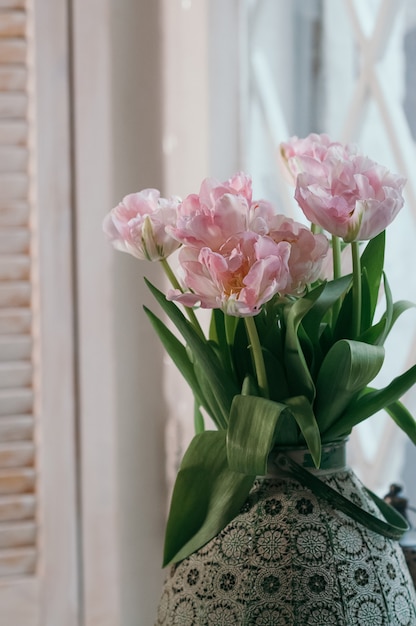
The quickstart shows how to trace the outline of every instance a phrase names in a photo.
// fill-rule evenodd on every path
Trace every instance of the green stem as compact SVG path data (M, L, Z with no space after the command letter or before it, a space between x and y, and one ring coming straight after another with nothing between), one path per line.
M334 235L332 237L333 268L333 276L334 280L341 276L341 245L340 238ZM339 298L334 304L332 309L333 313L333 326L335 327L336 322L341 308L341 301Z
M340 238L334 235L332 237L333 265L333 278L336 279L341 276L341 247Z
M183 290L168 262L166 259L161 259L160 262L167 277L174 289L180 290L183 294ZM205 338L202 329L193 309L189 307L184 307L189 319L193 325L195 329L202 338Z
M262 352L262 348L260 342L255 322L253 317L245 317L244 320L250 343L256 377L260 392L262 397L269 398L269 394L267 378L265 365Z
M354 339L358 338L361 332L361 320L362 298L361 271L361 263L359 249L359 242L352 242L351 245L353 272L353 285L352 289L353 297L353 310L352 329L353 331L352 336Z

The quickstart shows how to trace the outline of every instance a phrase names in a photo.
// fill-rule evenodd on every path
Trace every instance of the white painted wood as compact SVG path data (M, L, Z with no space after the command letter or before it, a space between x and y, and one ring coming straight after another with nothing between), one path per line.
M30 169L35 175L29 196L33 203L32 221L34 240L32 244L33 272L34 349L32 357L36 369L34 409L36 420L35 440L38 446L37 463L38 518L39 523L37 577L39 583L36 622L46 626L79 626L80 612L76 477L76 446L74 356L74 313L72 251L72 229L73 211L72 200L68 33L69 29L68 4L63 0L44 0L31 5L33 19L30 93L35 104L28 113L34 127L30 137L33 159Z
M119 421L124 417L117 414L117 400L115 387L117 362L114 347L114 297L112 286L114 268L112 252L102 233L101 222L113 199L113 178L111 32L113 26L111 16L111 2L95 0L86 3L82 0L76 0L72 2L73 16L75 147L75 175L77 183L74 200L77 214L77 268L79 355L78 385L82 475L81 488L83 587L84 608L83 617L85 626L114 626L121 622L120 611L119 518L130 513L119 509L116 451Z
M41 2L29 7L33 20L27 30L26 2L2 0L0 7L14 9L0 12L0 281L0 610L0 624L19 626L79 626L80 609L78 591L79 578L77 544L77 508L75 484L75 430L71 204L67 3L63 0ZM32 44L27 45L26 32Z

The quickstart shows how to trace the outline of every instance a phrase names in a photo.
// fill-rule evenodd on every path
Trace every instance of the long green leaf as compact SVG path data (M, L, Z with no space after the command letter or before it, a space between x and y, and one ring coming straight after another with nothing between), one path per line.
M323 318L330 308L334 305L336 301L343 297L351 285L352 279L352 275L350 274L331 281L327 282L319 296L309 311L305 316L302 323L312 342L316 344L318 340L321 325Z
M324 360L317 379L317 393L315 405L315 413L321 433L325 433L339 418L343 412L359 391L365 388L370 381L377 375L383 363L384 357L384 349L380 346L375 346L352 340L340 340L332 346Z
M377 390L366 393L353 402L337 422L333 424L329 430L325 433L325 440L329 440L343 435L351 431L354 426L386 407L391 405L399 400L416 382L416 364L401 375L395 378L391 383L381 390Z
M281 414L288 409L285 404L277 403L261 397L237 395L234 399L231 407L227 438L227 453L230 470L250 475L263 475L267 473L267 462L270 451L273 445L275 429Z
M254 476L248 476L231 471L228 466L226 450L226 431L207 431L194 437L183 459L175 484L166 529L163 566L182 560L204 545L215 536L238 514L248 495L254 480Z
M222 366L217 356L207 341L202 339L190 323L175 304L167 300L164 294L155 287L145 278L145 281L155 298L181 334L182 334L192 353L194 358L205 371L207 380L215 392L224 422L228 422L228 416L233 397L239 392L239 388Z
M292 395L305 395L312 404L315 394L315 387L299 341L298 330L303 318L308 312L321 294L325 285L324 283L286 308L286 334L284 350L284 355L285 363L288 374L288 382L290 389Z
M298 396L287 399L286 402L298 425L305 441L311 453L314 462L317 469L320 465L321 457L321 439L319 427L314 414L313 409L307 398L304 396Z
M381 233L371 240L370 240L361 256L361 267L363 271L365 270L369 292L370 299L369 308L369 316L370 324L373 319L378 300L381 278L383 273L385 244L385 231L382 231Z
M397 425L408 435L412 442L416 445L416 421L408 410L400 401L397 401L385 407L386 412L390 415Z
M185 347L157 316L144 305L144 310L149 318L151 323L168 355L169 355L184 378L189 385L200 405L204 407L210 414L213 419L215 419L205 399L195 374L193 365L189 358Z

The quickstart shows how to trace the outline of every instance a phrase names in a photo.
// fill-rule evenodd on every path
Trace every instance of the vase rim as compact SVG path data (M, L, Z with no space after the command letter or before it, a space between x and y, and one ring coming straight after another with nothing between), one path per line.
M318 475L323 475L340 471L344 471L348 469L346 458L346 446L347 438L343 438L328 442L322 444L321 462L319 468L316 468L311 453L306 445L296 446L282 446L278 445L274 447L269 456L268 474L272 476L279 475L280 471L274 462L278 454L284 454L288 456L302 467L312 473Z

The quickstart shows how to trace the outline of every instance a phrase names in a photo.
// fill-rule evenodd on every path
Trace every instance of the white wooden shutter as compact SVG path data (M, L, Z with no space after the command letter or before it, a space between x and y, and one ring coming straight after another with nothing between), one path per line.
M36 565L36 539L35 452L34 437L31 292L30 255L30 220L28 160L28 123L26 15L23 1L6 2L2 0L0 12L0 578L34 574Z
M6 626L79 626L79 614L75 448L74 350L71 210L70 124L68 20L66 0L0 0L0 624Z

